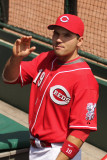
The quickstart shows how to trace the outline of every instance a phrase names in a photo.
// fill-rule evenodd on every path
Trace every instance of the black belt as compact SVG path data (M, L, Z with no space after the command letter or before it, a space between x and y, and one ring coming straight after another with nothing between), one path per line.
M40 141L41 148L42 147L52 147L51 144L51 143L44 141ZM40 148L36 145L35 140L35 139L30 139L30 144L35 148Z

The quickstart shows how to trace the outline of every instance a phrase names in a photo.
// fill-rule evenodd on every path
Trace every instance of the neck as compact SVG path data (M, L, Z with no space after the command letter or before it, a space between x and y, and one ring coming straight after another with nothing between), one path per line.
M77 52L69 56L58 56L58 59L63 62L65 62L70 61L79 57L78 53Z

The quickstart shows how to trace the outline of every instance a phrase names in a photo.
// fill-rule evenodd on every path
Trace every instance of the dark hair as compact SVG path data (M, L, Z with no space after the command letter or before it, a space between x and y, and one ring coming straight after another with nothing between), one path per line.
M77 33L76 36L77 34L77 39L81 38L80 37Z

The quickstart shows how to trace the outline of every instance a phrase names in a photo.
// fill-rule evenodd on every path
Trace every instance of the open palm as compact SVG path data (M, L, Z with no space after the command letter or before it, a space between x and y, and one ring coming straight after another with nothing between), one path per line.
M16 40L16 41L13 47L13 55L17 57L23 57L23 58L28 56L31 52L35 50L35 47L31 47L30 49L30 45L32 37L30 36L24 36L21 38Z

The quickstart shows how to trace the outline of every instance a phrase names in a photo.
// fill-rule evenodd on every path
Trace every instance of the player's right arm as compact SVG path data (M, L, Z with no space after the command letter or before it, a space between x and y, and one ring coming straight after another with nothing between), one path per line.
M35 50L35 47L31 47L30 49L30 44L32 37L30 36L24 36L21 38L16 40L16 41L13 47L13 52L11 57L10 57L5 65L3 72L3 76L4 80L11 81L9 82L16 80L18 78L20 70L20 64L24 57L27 57L31 52Z

